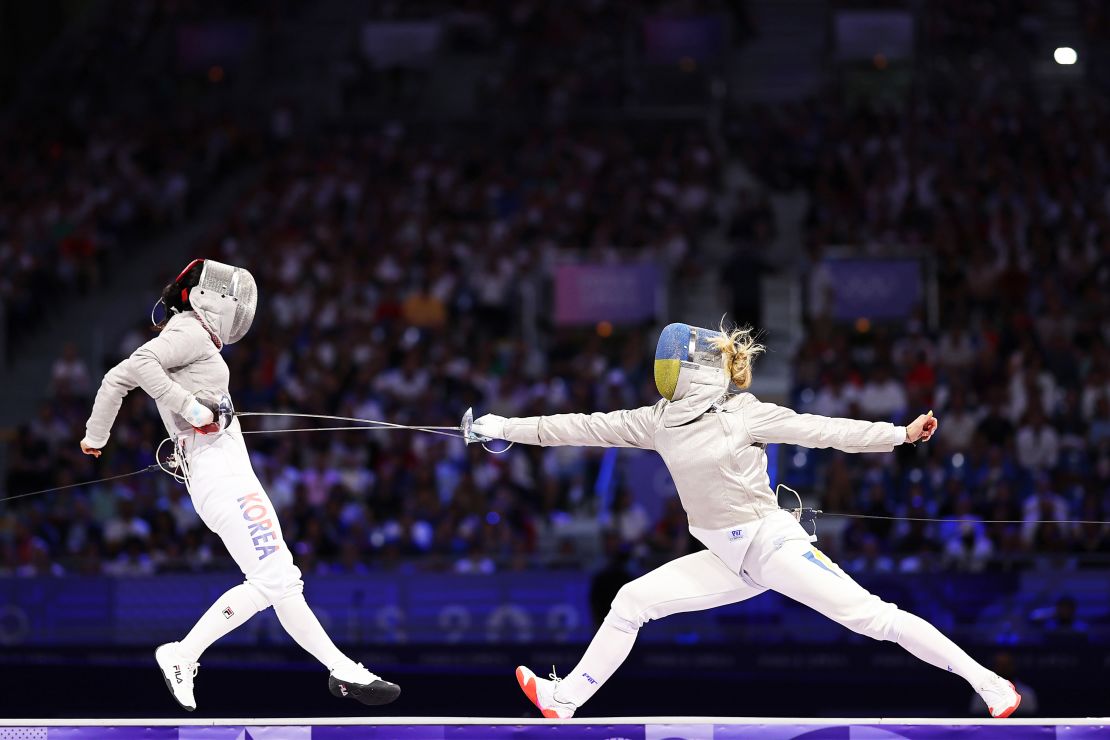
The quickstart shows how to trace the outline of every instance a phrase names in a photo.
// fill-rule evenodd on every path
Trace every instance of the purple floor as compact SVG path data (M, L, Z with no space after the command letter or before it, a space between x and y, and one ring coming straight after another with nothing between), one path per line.
M1054 738L1110 738L1110 719L1055 719L1007 720L990 723L955 719L921 720L912 719L810 720L750 718L621 718L560 722L537 720L532 722L484 718L395 718L377 721L318 719L282 720L250 719L228 721L200 719L169 725L147 720L64 720L70 724L53 723L48 720L28 720L0 725L0 740L77 740L142 738L152 740L426 740L496 740L500 738L671 740L784 740L804 737L808 740L872 740L902 738L980 740L1014 740Z

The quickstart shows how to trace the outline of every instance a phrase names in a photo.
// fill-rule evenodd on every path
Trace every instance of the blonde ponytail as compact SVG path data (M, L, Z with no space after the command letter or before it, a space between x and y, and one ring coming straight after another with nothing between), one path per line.
M729 329L722 323L720 330L724 336L711 338L712 343L721 351L724 367L729 374L732 383L740 389L747 389L752 383L752 366L754 359L765 351L765 347L757 342L754 330L750 327L738 327Z

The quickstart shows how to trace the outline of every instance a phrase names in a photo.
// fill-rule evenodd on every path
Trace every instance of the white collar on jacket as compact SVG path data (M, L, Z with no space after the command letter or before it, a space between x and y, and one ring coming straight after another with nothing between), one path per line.
M724 398L727 393L729 382L728 376L723 369L714 367L683 362L680 369L674 397L666 406L663 413L663 425L669 428L684 425L699 417Z

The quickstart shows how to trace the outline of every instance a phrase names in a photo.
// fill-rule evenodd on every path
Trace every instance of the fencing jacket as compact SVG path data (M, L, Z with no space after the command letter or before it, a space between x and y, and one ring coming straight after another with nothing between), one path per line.
M174 437L183 432L190 432L194 429L181 415L189 403L191 395L202 390L228 393L229 371L212 337L195 312L187 311L173 316L157 336L139 347L134 353L111 369L104 377L95 399L92 412L86 424L85 442L93 448L103 448L108 441L111 428L124 398L133 388L140 387L156 401L158 410L170 436Z
M748 392L722 398L724 389L715 371L698 371L702 377L695 377L682 398L632 410L587 414L567 414L507 419L504 436L507 441L546 446L562 445L642 448L658 452L672 475L691 528L720 529L753 521L779 510L767 473L766 445L778 442L813 448L832 448L846 452L888 452L905 440L906 428L885 422L870 422L797 413L775 404L761 402Z

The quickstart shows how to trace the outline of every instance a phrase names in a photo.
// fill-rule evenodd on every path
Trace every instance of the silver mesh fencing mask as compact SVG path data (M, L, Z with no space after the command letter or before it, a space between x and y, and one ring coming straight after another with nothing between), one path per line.
M193 309L201 313L224 344L231 344L240 340L250 328L257 308L257 288L255 280L248 270L205 258L198 284L189 292L189 301Z

